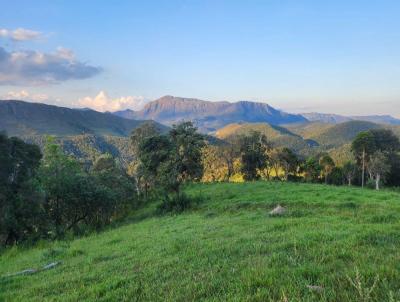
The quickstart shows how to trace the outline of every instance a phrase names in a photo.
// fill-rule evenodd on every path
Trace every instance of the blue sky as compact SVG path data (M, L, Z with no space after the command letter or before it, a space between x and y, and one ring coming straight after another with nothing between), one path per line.
M211 100L253 100L267 102L276 107L295 112L319 111L346 114L390 114L400 117L400 1L355 1L280 0L248 1L34 1L0 0L0 96L11 96L70 106L89 106L99 110L108 110L140 107L147 101L167 94Z

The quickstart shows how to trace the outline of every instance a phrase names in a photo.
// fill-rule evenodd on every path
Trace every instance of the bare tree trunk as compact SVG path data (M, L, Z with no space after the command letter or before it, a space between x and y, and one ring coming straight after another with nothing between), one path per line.
M364 184L365 170L365 149L363 149L362 158L362 188L364 188Z
M268 166L265 170L266 171L266 175L268 182L270 179L270 170Z
M379 187L380 178L380 176L379 172L376 176L375 183L376 181L376 190L377 190L381 189Z
M351 179L352 178L348 177L348 186L351 186Z

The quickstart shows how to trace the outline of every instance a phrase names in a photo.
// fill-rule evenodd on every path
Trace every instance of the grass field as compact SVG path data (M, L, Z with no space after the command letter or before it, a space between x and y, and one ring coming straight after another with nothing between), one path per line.
M60 266L34 274L0 279L0 301L265 301L400 301L400 193L391 191L378 192L353 188L274 182L256 182L232 184L197 184L186 188L187 194L201 194L204 201L195 208L180 215L155 216L155 204L143 209L123 225L97 234L71 241L44 243L30 249L12 248L0 254L0 276L29 268L37 268L54 261L61 261ZM282 217L270 217L267 213L278 204L287 207L288 212Z

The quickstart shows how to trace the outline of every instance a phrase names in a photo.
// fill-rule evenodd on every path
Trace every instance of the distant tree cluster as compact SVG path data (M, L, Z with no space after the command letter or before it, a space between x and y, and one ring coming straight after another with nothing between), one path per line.
M322 183L338 185L362 185L373 183L375 188L379 189L382 182L389 186L400 186L400 145L399 140L391 130L381 129L372 129L365 132L360 132L353 142L351 149L354 157L354 161L348 161L339 167L330 155L324 152L305 158L297 154L289 148L275 148L262 133L254 131L246 135L231 137L225 144L218 146L206 146L203 152L204 172L203 181L227 181L240 178L246 181L256 180L261 178Z
M391 130L383 129L373 129L371 130L359 133L352 144L352 151L355 157L357 165L361 171L361 186L364 188L366 176L368 177L368 180L374 183L377 190L379 190L381 181L386 181L388 185L399 185L400 163L400 158L399 154L400 148L400 143L398 138Z

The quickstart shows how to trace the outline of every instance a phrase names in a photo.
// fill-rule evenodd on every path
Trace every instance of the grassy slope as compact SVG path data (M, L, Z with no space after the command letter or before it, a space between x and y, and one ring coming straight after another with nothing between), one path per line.
M386 191L378 192L351 188L301 184L256 182L243 184L205 184L190 186L187 190L190 194L201 193L205 200L198 208L180 215L159 217L151 216L105 232L68 242L55 242L27 250L11 249L0 255L0 275L32 267L39 267L52 261L61 260L61 266L34 275L0 279L0 300L13 301L144 301L189 301L193 300L266 301L305 301L361 301L359 292L347 278L355 279L356 269L360 272L363 288L371 287L374 277L379 275L379 280L371 295L372 301L388 301L390 296L400 300L400 221L400 193ZM285 217L269 217L267 213L278 203L287 206L289 211ZM311 292L306 285L319 285L324 287L323 293ZM148 208L144 212L151 213L152 209Z

